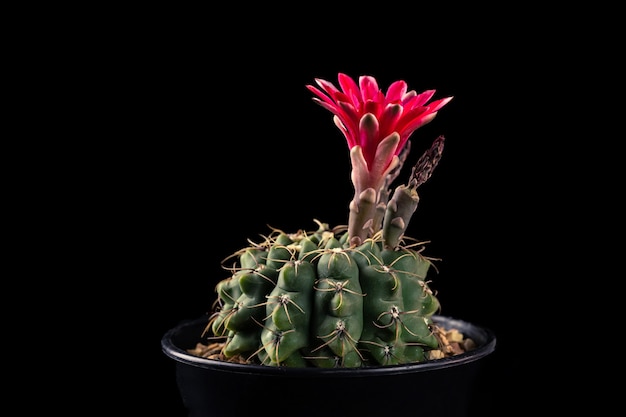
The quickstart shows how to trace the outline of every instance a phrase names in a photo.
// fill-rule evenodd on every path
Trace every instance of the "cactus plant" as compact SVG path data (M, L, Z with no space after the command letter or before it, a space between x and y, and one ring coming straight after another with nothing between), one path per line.
M288 232L273 228L258 242L253 242L225 259L223 265L231 274L217 284L215 305L203 335L217 341L217 357L223 360L250 362L272 366L303 367L356 367L414 363L428 360L433 352L442 352L442 339L432 317L440 308L439 300L431 289L428 274L434 267L434 259L423 255L427 243L405 236L407 226L419 203L418 187L428 180L441 157L444 145L444 136L438 136L413 167L408 181L391 189L405 162L410 149L410 138L417 129L433 120L437 114L453 97L448 97L430 102L436 90L428 90L419 94L408 90L406 81L395 81L384 94L373 76L360 76L357 82L341 72L338 76L340 88L325 80L315 79L317 86L306 86L314 95L313 100L334 115L334 122L347 140L352 168L351 177L355 193L350 203L347 225L332 226L316 219L314 228Z

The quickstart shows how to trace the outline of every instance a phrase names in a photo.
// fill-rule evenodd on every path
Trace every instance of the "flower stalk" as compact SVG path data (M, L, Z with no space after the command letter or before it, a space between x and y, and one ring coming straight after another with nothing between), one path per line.
M394 191L393 196L387 205L384 218L383 231L383 241L385 249L394 249L398 246L419 203L419 196L417 192L417 188L429 179L434 169L437 165L442 155L444 144L444 136L439 136L433 143L429 149L423 154L414 166L408 184L404 185L399 185Z
M332 113L334 122L346 138L351 162L351 179L354 186L354 196L349 204L348 241L351 247L360 246L366 239L371 238L382 228L387 229L383 234L386 246L395 247L406 229L408 218L416 209L418 199L416 188L428 178L441 155L443 137L438 138L433 146L417 163L422 165L414 167L408 186L397 188L389 207L390 186L397 176L405 161L410 148L409 139L416 130L434 119L438 111L450 101L452 96L430 102L437 90L428 90L419 94L414 90L409 91L405 80L394 81L384 93L379 87L376 79L371 76L360 76L358 84L347 75L340 73L338 77L340 88L325 80L315 79L318 87L307 85L308 89L315 94L314 101Z

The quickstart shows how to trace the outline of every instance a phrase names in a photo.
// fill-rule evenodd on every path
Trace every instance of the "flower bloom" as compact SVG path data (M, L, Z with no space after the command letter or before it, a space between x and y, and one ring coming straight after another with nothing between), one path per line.
M437 90L427 90L419 94L413 90L407 91L407 82L400 80L392 83L385 94L379 87L376 79L371 76L360 76L358 86L352 78L339 72L338 79L341 90L335 87L332 83L322 79L314 79L320 88L310 85L305 86L316 95L313 100L332 113L334 122L344 135L349 146L353 167L352 178L358 194L362 191L372 187L377 194L384 181L385 175L397 165L398 157L412 133L435 118L438 111L450 101L452 96L429 102Z
M339 89L329 81L315 78L318 88L311 85L306 86L315 96L313 100L332 113L335 124L345 136L349 147L352 166L351 178L355 188L355 195L350 204L350 215L348 223L348 232L351 245L360 245L367 237L371 237L380 228L380 213L386 209L388 194L384 189L394 177L392 171L401 165L400 156L409 138L417 129L433 120L440 109L453 98L448 97L430 102L436 90L427 90L418 94L414 90L408 91L406 82L402 80L393 82L384 94L379 87L376 79L371 76L359 76L359 84L345 74L338 73Z

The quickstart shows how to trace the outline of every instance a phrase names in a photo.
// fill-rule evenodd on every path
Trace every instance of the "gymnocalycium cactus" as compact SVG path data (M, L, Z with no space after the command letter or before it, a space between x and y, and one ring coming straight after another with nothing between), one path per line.
M434 330L433 315L441 307L426 276L434 260L421 254L426 244L403 235L419 202L418 187L430 177L442 154L445 137L439 136L413 167L409 180L392 191L390 187L398 175L410 149L409 137L419 128L433 120L437 114L453 97L430 101L436 90L429 90L418 94L402 80L393 82L384 94L373 76L360 76L358 84L342 72L338 76L340 90L328 81L316 79L317 86L305 86L316 96L312 99L333 114L335 123L347 140L352 167L351 176L355 192L349 207L348 225L332 227L315 219L316 230L288 233L275 229L259 243L253 243L227 258L223 264L233 274L216 285L217 300L205 332L218 342L220 358L276 366L305 367L356 367L420 362L429 359L428 352L441 348L441 339Z

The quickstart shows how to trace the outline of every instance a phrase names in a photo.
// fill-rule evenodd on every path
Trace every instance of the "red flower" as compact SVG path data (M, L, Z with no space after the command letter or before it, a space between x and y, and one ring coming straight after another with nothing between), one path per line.
M312 99L335 115L333 119L346 138L350 149L353 167L352 177L358 195L369 187L374 188L375 193L379 192L386 174L397 165L397 158L409 138L417 129L433 120L439 110L453 98L451 96L428 103L437 90L426 90L418 95L414 90L408 91L406 82L401 80L393 82L384 94L373 76L359 76L359 86L351 77L339 72L338 79L341 91L330 82L320 79L314 79L321 90L311 85L305 86L317 96Z

